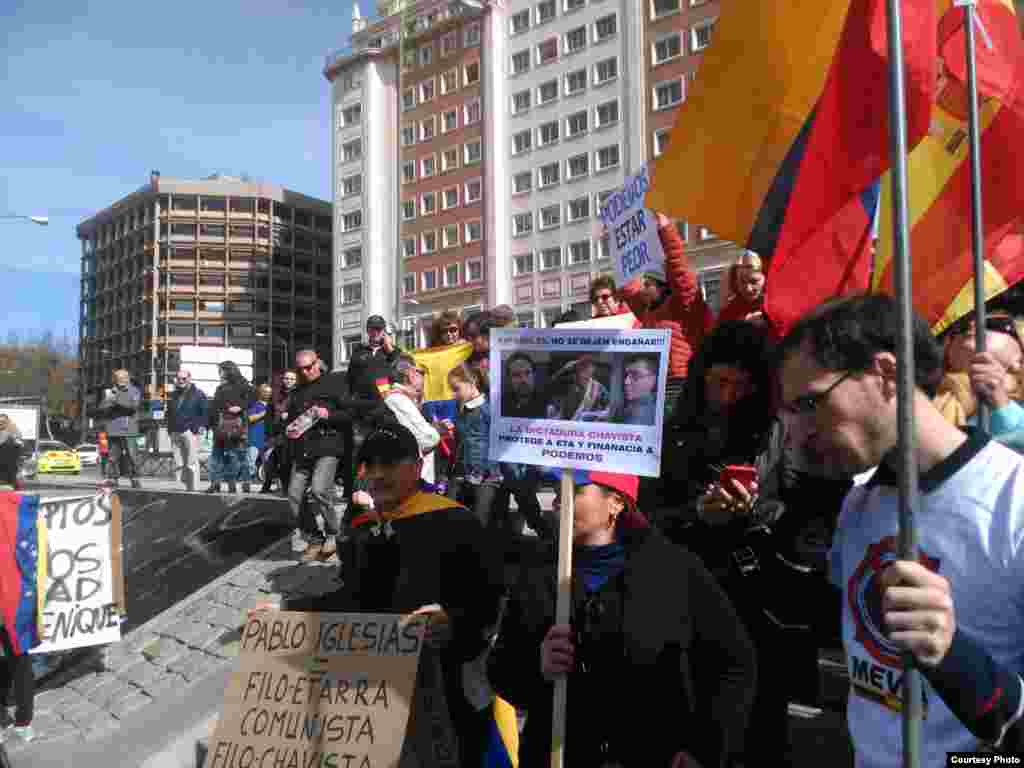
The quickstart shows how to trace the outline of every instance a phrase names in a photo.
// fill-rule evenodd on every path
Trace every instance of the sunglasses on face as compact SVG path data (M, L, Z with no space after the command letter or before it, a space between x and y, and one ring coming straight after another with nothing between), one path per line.
M612 293L605 293L594 296L595 303L607 302L612 300L614 297Z
M298 366L300 370L305 371L314 369L317 365L319 361L314 361L306 365L302 365Z
M1016 325L1012 317L1001 315L989 316L985 318L985 330L1002 333L1012 336L1019 341ZM959 336L972 332L974 328L974 317L968 316L958 321L950 329L951 336Z

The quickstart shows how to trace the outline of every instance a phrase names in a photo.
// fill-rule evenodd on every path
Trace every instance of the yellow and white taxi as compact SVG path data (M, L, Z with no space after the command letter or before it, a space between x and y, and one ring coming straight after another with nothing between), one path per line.
M37 469L38 473L62 473L81 474L81 461L77 452L66 444L54 441L39 441L38 446L38 460Z

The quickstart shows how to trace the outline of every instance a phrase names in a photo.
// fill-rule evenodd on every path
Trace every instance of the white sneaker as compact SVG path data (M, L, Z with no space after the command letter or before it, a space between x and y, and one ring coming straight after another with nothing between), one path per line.
M308 543L301 530L297 528L293 531L291 542L291 547L294 552L304 552L308 546Z
M29 743L34 740L34 731L31 725L25 726L13 726L10 730L11 733L25 743Z

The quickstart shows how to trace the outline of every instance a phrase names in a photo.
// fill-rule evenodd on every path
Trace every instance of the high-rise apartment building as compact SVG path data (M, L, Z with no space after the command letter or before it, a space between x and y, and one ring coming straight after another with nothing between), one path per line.
M340 296L335 322L335 359L345 361L353 344L360 340L366 316L376 313L401 323L407 344L425 345L433 315L445 308L473 309L507 300L508 286L501 279L509 248L492 224L506 205L500 194L506 158L492 150L504 129L490 102L503 92L501 65L504 39L495 8L467 0L411 2L384 7L380 18L362 20L355 9L351 45L328 56L324 75L332 83L336 237L335 250L336 277Z
M109 384L111 371L125 367L142 386L146 400L159 399L172 382L177 350L187 345L253 348L255 380L268 380L272 371L285 367L295 350L313 347L329 363L331 358L332 280L331 203L271 185L218 175L201 180L169 179L154 171L148 184L76 226L82 249L82 281L80 331L84 382L89 394Z

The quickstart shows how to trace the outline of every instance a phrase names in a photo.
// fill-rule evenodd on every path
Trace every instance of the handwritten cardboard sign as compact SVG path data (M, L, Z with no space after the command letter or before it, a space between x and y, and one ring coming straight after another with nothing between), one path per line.
M490 368L492 401L490 456L503 462L564 468L594 470L650 476L659 476L670 332L663 330L565 329L560 326L554 329L501 329L492 331ZM517 397L537 410L527 418L515 404ZM524 387L524 368L530 368L528 392L516 391Z
M226 690L224 710L209 747L208 768L239 768L276 765L327 768L397 768L400 763L415 689L425 618L385 614L264 612L254 615L243 628L240 646L240 664Z
M31 653L47 653L120 641L120 622L125 612L123 573L121 558L121 513L118 496L109 494L40 501L40 515L47 527L46 553L46 579L39 592L40 634L43 641Z
M612 194L601 208L599 216L608 233L611 258L615 268L618 285L624 285L642 274L654 274L665 280L664 251L658 233L657 219L653 211L643 208L644 196L650 185L646 164L638 173L627 179L622 189Z

